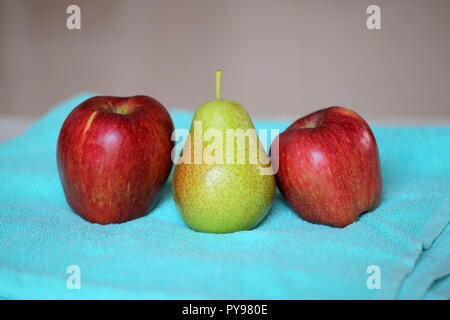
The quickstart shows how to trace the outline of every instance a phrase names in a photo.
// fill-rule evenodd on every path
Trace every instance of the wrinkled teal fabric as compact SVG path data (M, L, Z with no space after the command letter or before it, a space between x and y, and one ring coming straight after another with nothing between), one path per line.
M110 298L133 299L336 299L444 299L449 297L449 238L447 225L450 219L449 191L450 187L450 127L372 127L379 146L383 177L383 200L377 209L361 216L358 221L343 229L308 223L300 218L291 210L278 192L267 217L255 230L218 235L193 232L185 225L176 211L171 190L171 177L164 187L161 198L155 209L143 218L116 225L91 224L72 212L65 199L56 168L56 143L61 125L70 111L90 95L80 93L56 107L22 135L0 145L0 298L9 299L60 299ZM189 128L193 113L184 111L170 110L176 128ZM80 289L69 289L67 267L76 264L80 269ZM254 120L257 129L285 129L289 123ZM379 274L381 289L369 289L366 282ZM380 274L366 273L370 265L379 267Z
M446 300L450 299L450 255L448 246L450 242L450 226L448 225L435 241L431 247L423 252L413 271L407 276L402 285L398 297L400 299L441 299Z

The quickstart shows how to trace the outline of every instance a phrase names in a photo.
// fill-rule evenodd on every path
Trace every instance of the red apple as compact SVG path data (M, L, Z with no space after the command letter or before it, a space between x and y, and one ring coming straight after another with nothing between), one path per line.
M271 152L273 161L278 161L278 171L276 175L277 186L289 204L298 215L308 221L338 227L344 227L354 222L362 213L375 209L380 202L382 190L382 180L378 150L374 136L368 124L356 112L340 107L329 107L315 112L296 121L277 137L279 150L274 150L277 145L273 143Z
M96 96L85 101L75 108L66 119L61 129L57 146L57 161L59 174L68 204L75 212L88 221L101 224L120 223L143 216L154 206L158 199L160 191L168 177L172 167L171 152L174 145L171 136L174 126L171 118L165 107L153 98L146 96L120 97L103 96Z

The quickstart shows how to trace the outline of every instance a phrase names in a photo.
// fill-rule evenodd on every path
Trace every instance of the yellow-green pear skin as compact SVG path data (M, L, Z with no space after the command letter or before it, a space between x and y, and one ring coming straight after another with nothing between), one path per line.
M200 232L217 233L228 233L252 229L262 221L270 209L274 196L276 185L270 162L256 134L255 128L248 113L238 102L220 98L220 82L221 70L216 73L216 99L205 103L198 108L194 116L189 135L180 158L190 154L190 163L180 162L176 165L173 177L172 188L176 207L185 223L192 229ZM240 129L245 132L248 128L254 131L254 140L256 148L250 147L250 139L246 136L245 149L245 159L239 158L238 139L227 139L227 133L229 129ZM194 128L201 123L203 136L203 144L195 135ZM204 157L200 163L194 163L196 147ZM206 141L205 133L209 131L215 133L211 139ZM211 154L216 161L212 163L205 155ZM211 153L211 148L215 142L217 147ZM227 149L227 140L230 140L229 149ZM255 156L258 161L252 161Z

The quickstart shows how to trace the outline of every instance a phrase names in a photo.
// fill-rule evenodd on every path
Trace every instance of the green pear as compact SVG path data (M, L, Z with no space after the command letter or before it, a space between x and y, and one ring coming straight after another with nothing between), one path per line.
M252 229L262 221L270 209L274 196L276 184L269 158L259 140L253 123L248 113L238 102L220 97L221 70L216 71L216 99L206 102L198 108L194 116L189 133L174 172L172 187L176 207L185 223L192 229L200 232L219 233L228 233Z

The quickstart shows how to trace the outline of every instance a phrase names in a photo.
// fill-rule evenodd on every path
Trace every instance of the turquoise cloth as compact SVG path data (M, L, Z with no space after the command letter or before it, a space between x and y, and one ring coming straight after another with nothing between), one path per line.
M450 226L448 225L435 241L431 247L423 252L413 271L408 275L404 281L398 296L399 299L419 299L423 298L438 299L450 299L450 283L447 282L450 280L449 270L450 266L450 259L448 246L450 242Z
M23 135L0 145L0 297L5 299L18 298L70 298L231 299L418 299L450 299L449 227L450 213L450 127L373 127L379 147L383 174L383 200L377 209L360 217L358 221L343 229L311 224L299 218L287 205L278 192L268 217L254 230L221 235L198 233L186 227L176 211L171 191L171 177L164 187L161 199L155 209L145 217L122 224L103 226L87 222L72 212L66 202L56 168L56 143L61 125L70 111L91 95L80 94L63 103L37 122ZM69 290L66 286L69 265L78 265L81 272L81 289ZM367 269L371 264L380 267L381 288L369 290L366 283L369 276ZM193 113L170 110L176 128L189 128ZM256 129L286 128L288 123L255 120Z

